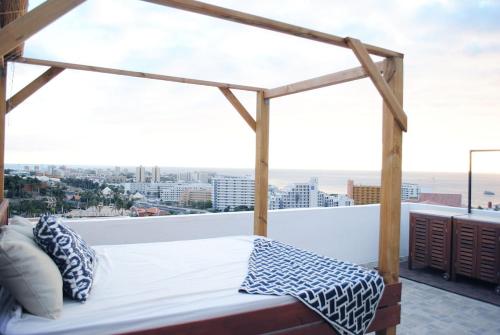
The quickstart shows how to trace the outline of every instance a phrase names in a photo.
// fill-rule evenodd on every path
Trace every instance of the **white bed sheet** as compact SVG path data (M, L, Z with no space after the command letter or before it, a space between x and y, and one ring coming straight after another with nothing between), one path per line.
M210 239L159 243L101 246L95 247L99 258L95 281L89 299L83 304L66 299L62 315L58 320L50 320L23 313L17 308L9 306L8 311L1 316L0 329L7 335L42 334L111 334L158 327L194 321L263 308L282 305L296 301L295 298L245 294L237 292L247 272L247 265L255 237L251 235Z

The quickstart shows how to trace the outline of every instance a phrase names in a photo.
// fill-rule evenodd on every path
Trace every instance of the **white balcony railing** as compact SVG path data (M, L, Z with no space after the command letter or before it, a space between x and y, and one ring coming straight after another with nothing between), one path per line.
M269 211L268 237L302 248L314 251L323 255L362 264L377 262L378 252L379 218L379 204L347 207L290 209ZM233 213L203 214L134 218L118 218L70 220L69 225L77 231L92 245L113 244L123 244L196 239L237 235L250 235L253 231L253 212L237 212ZM409 210L428 209L466 212L466 208L456 208L423 204L403 203L401 215L401 242L400 257L408 257ZM500 215L496 212L479 211L487 215Z

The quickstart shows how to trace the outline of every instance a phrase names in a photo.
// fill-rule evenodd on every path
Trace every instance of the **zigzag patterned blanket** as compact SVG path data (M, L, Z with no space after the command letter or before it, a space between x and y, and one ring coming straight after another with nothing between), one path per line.
M289 295L294 296L320 315L330 323L339 334L364 334L373 319L384 288L383 280L376 271L366 269L360 266L318 255L314 253L298 249L280 242L259 238L254 240L254 248L250 257L248 273L239 291L255 294L278 295Z

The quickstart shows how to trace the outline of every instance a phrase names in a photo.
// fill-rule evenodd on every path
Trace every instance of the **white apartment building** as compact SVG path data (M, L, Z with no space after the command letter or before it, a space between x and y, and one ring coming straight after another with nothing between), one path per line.
M177 175L177 181L180 182L180 181L189 182L195 180L195 179L192 172L188 171L184 171L186 172L178 172Z
M323 192L320 192L321 196L318 197L319 205L321 207L333 207L346 206L350 206L354 205L354 201L346 195L344 194L327 194Z
M160 183L161 182L161 178L160 169L158 166L154 166L152 169L152 182L156 183Z
M140 166L136 168L136 183L145 183L146 181L145 168L142 166Z
M318 190L318 178L312 177L308 183L294 183L286 186L282 191L275 188L270 188L268 205L270 209L297 208L305 208L322 206L318 202L320 193Z
M205 183L187 183L178 182L174 183L158 183L161 185L159 189L159 197L162 201L179 203L182 199L182 196L185 191L192 190L203 190L212 191L212 185Z
M413 200L418 200L420 196L421 190L420 186L417 184L406 183L402 183L401 188L401 200L404 201L412 199Z
M124 189L132 194L139 193L150 199L161 199L162 201L179 203L181 200L182 193L188 190L203 190L212 191L212 185L207 183L195 183L173 182L164 182L162 183L123 183Z
M346 195L338 194L328 194L318 190L318 178L314 177L307 183L296 183L288 185L282 190L271 186L269 190L269 197L268 208L271 210L275 209L294 208L325 207L352 206L354 201Z
M220 210L223 210L228 207L232 209L238 206L254 207L254 203L255 183L253 178L247 177L219 176L212 177L212 196L213 208Z

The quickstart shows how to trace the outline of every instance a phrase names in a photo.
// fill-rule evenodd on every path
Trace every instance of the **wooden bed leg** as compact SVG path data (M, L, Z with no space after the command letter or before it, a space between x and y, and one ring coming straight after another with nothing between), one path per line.
M4 198L4 162L5 140L5 117L7 110L6 96L7 76L7 63L3 61L3 57L0 57L0 113L0 203Z
M385 284L391 284L399 282L400 245L401 194L402 164L402 129L395 119L388 105L384 102L383 107L383 151L381 179L380 225L379 248L379 272L383 276ZM393 58L387 60L393 63L395 71L388 83L399 103L402 105L403 97L403 58ZM378 335L387 334L396 334L396 326L377 332Z
M268 199L268 167L269 145L269 99L264 98L264 92L262 91L257 93L256 137L256 149L255 172L255 195L254 218L254 235L267 236L267 221Z

